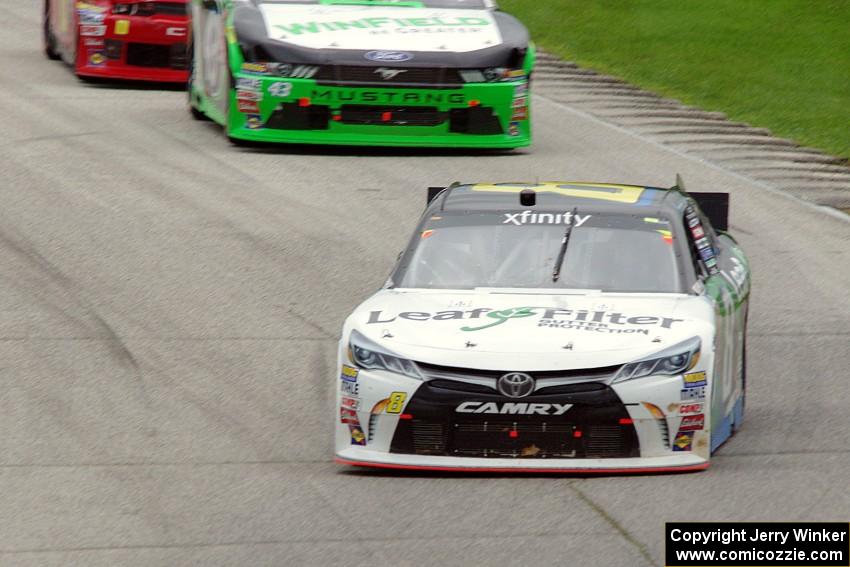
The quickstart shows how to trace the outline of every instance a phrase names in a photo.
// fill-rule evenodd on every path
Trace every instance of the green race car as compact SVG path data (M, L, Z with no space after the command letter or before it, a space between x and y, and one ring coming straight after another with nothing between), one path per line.
M536 54L526 29L516 18L498 10L492 0L192 0L191 71L188 87L190 111L197 119L210 119L222 125L232 142L248 141L353 145L506 148L529 146L531 139L529 84Z

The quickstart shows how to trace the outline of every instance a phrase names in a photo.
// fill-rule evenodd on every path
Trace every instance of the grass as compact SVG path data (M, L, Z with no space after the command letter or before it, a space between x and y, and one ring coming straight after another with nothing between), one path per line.
M527 23L536 42L549 52L664 95L709 110L720 110L736 120L771 129L775 134L846 158L850 157L850 0L499 0L500 7Z

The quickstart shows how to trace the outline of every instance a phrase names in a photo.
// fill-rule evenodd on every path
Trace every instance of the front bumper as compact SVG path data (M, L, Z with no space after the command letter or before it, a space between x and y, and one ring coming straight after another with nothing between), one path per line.
M186 82L188 78L187 42L189 21L186 17L174 16L119 16L108 14L101 23L79 25L79 40L75 70L79 76L88 77L178 83Z
M467 84L452 88L406 88L326 86L314 80L270 77L239 73L235 77L236 89L232 92L226 128L229 137L249 141L349 145L445 147L514 148L531 145L531 132L528 83L527 79L493 84Z
M384 371L358 370L344 364L341 372L336 411L336 456L339 463L357 466L422 470L606 473L695 471L709 467L710 433L707 380L687 380L682 376L655 376L608 385L604 381L565 383L563 377L548 375L537 378L537 389L527 397L513 400L478 384L432 379L421 381Z

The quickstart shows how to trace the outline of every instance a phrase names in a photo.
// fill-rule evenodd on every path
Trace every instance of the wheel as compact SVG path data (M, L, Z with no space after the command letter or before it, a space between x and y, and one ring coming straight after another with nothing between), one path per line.
M746 407L747 366L747 353L746 330L746 326L745 324L744 341L743 339L742 356L741 387L742 387L740 412L735 415L735 420L733 424L733 433L737 432L742 425Z
M50 25L50 5L49 0L44 0L43 38L44 48L44 52L47 58L51 60L59 60L61 57L57 50L56 39L52 32Z
M207 115L197 108L196 103L194 89L194 49L190 46L188 55L189 67L189 77L187 83L187 101L189 110L191 115L194 120L203 121L209 121L210 119Z

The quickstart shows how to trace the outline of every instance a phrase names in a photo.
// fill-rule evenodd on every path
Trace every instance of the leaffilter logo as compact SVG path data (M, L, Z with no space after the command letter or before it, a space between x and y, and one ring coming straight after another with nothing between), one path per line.
M480 327L471 327L465 326L460 329L463 331L477 331L493 327L505 323L510 319L519 318L530 317L537 314L534 310L538 308L534 307L519 307L517 308L511 308L498 311L492 311L485 314L489 318L496 319L496 321Z

